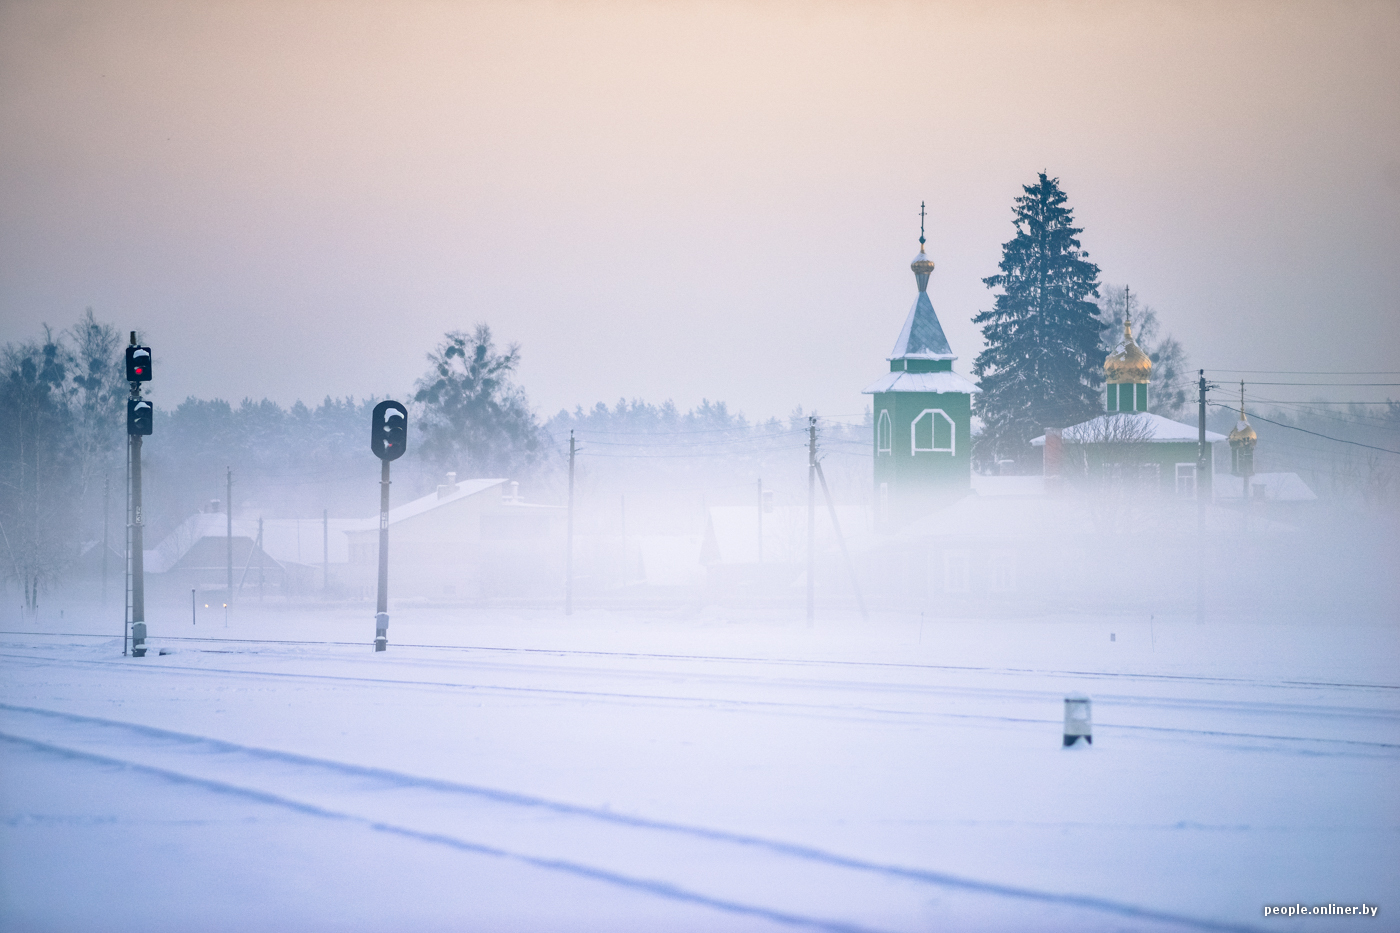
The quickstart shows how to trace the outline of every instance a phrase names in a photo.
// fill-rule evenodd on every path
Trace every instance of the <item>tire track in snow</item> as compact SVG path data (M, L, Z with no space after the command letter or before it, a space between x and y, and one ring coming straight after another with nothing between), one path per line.
M44 709L0 704L6 716L0 739L40 751L115 765L324 818L351 820L378 831L565 872L663 897L832 933L874 933L878 928L849 917L819 915L849 913L858 902L864 912L916 918L933 890L971 900L969 915L987 919L989 910L1006 910L1025 923L1017 908L1053 909L1072 922L1065 929L1097 929L1094 919L1129 918L1161 930L1258 931L1256 927L1215 922L1091 896L1041 891L843 856L813 847L721 830L638 817L526 795L234 743L198 735ZM1032 925L1041 926L1057 918L1038 914ZM685 877L690 868L700 868L700 879ZM648 877L669 872L682 877ZM514 845L480 838L494 836ZM703 886L722 890L703 894Z

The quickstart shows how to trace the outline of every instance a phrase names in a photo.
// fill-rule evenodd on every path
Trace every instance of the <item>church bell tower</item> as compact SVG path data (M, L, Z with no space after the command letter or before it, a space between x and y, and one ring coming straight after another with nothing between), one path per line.
M926 291L935 263L927 256L921 221L920 250L911 264L918 292L890 357L888 374L862 391L873 396L874 440L874 473L877 527L888 531L908 520L917 518L969 492L971 483L971 396L979 391L974 384L951 370L955 358Z

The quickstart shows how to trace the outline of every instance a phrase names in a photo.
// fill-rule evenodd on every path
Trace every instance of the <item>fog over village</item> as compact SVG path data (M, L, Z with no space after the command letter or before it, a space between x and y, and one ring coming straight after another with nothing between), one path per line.
M1400 7L1393 2L1241 4L700 3L70 3L0 2L0 758L0 930L578 930L1079 931L1400 929L1400 575Z

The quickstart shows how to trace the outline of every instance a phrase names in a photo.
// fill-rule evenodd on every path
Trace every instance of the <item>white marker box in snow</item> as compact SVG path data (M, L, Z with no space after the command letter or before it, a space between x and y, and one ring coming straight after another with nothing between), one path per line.
M1069 694L1064 701L1064 726L1063 747L1071 747L1082 737L1087 744L1092 744L1091 699L1081 694Z

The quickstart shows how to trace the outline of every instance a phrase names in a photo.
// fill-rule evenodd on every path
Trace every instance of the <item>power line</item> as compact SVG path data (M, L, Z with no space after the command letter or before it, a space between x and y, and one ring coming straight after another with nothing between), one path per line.
M1262 370L1213 369L1206 368L1206 372L1285 375L1400 375L1400 371L1284 371Z
M1337 442L1393 454L1400 455L1400 451L1333 437L1284 423L1275 421L1256 414L1252 416L1258 420ZM1215 402L1209 402L1215 407L1233 410L1233 406Z

